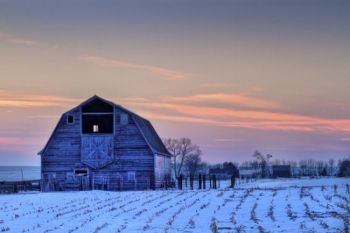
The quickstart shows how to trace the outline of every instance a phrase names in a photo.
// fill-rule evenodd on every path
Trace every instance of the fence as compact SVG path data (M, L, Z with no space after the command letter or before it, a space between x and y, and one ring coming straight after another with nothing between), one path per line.
M188 176L180 175L177 179L175 184L176 188L181 190L184 189L208 189L229 188L234 188L238 179L234 176L221 176L209 174L198 174L200 175L192 176Z
M33 180L29 181L4 181L0 182L0 194L17 193L23 191L40 191L40 180Z

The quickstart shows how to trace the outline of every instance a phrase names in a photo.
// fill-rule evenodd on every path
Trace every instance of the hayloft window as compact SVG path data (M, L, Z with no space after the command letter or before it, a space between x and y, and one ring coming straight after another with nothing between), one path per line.
M114 113L113 106L107 102L101 100L97 98L82 106L82 134L112 134L114 127Z
M72 115L68 115L67 118L67 123L69 124L73 124L74 122L74 116Z

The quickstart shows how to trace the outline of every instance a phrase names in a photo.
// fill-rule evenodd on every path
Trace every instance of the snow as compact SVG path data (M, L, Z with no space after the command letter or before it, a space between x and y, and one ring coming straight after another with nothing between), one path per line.
M150 233L179 232L191 232L196 233L215 232L215 228L220 232L346 232L350 219L350 179L335 178L305 179L291 179L259 180L252 183L241 183L234 189L223 188L216 190L168 190L121 192L90 191L86 192L34 193L7 195L0 195L0 232L91 232L95 233L120 232L146 232Z

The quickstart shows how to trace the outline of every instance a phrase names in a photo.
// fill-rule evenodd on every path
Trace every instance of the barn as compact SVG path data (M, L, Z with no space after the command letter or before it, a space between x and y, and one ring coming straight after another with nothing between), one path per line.
M44 148L38 153L41 157L41 191L91 190L96 189L113 191L128 190L141 190L161 188L169 185L171 170L171 155L167 150L149 121L121 106L95 95L62 115Z

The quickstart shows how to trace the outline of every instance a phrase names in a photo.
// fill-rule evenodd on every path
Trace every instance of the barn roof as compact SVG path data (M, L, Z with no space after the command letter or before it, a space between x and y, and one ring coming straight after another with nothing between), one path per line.
M146 142L152 150L155 154L156 153L167 156L171 156L171 155L164 145L161 139L150 122L146 119L127 109L110 101L104 99L96 95L94 95L82 103L65 113L67 113L81 107L81 106L86 104L96 99L98 99L106 103L110 104L127 112L132 118L140 131ZM55 128L48 141L44 147L38 154L40 155L44 153L52 137L58 125ZM61 120L63 116L59 119Z

